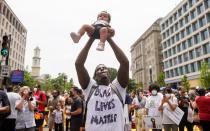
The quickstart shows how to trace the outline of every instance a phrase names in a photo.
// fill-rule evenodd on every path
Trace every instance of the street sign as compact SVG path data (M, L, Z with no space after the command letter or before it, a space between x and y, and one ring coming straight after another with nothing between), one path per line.
M9 77L10 75L10 66L2 65L1 68L1 77Z
M10 79L12 83L22 83L24 79L24 71L19 70L16 70L12 71Z

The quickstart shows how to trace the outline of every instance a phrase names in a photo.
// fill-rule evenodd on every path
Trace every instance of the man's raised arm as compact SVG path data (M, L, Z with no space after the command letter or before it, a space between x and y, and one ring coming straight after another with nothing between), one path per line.
M126 56L123 52L115 43L111 38L108 38L107 40L109 43L114 52L115 55L120 64L120 66L118 70L117 79L121 86L125 88L128 84L129 76L129 62Z
M91 46L94 40L94 38L90 38L83 49L82 49L77 58L75 64L78 77L79 82L82 88L85 89L86 89L89 83L90 79L89 75L84 65L87 58L88 53Z

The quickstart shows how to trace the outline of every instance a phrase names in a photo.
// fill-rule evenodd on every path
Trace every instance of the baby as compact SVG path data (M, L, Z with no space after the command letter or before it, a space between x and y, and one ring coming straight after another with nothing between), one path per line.
M110 14L105 11L103 11L99 13L97 17L97 21L92 24L93 25L88 25L86 24L82 26L78 32L79 33L71 32L70 36L74 42L74 43L78 43L80 39L84 34L85 32L89 35L88 36L92 37L96 39L100 39L100 41L96 49L99 51L104 51L105 42L108 37L113 37L115 33L114 29L109 25L111 18Z

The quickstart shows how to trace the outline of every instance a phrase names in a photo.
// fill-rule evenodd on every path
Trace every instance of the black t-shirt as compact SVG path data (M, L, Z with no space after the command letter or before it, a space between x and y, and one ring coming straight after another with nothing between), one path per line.
M83 103L81 99L82 98L77 97L75 98L73 98L73 103L71 107L71 112L73 112L77 110L79 108L83 108ZM78 115L72 115L71 117L71 121L75 121L74 120L78 121L82 121L82 116L83 118L82 112Z
M9 100L5 92L0 90L0 107L10 106L8 105L10 105ZM10 114L6 113L1 113L0 111L0 120L5 119L6 116Z
M188 110L189 104L189 98L184 96L180 96L179 94L178 99L178 101L179 105L178 105L181 110L184 111L184 116L182 117L182 121L187 121Z
M132 104L132 98L127 94L126 93L125 104L129 104L128 105ZM132 115L130 111L129 114L129 121L132 121Z

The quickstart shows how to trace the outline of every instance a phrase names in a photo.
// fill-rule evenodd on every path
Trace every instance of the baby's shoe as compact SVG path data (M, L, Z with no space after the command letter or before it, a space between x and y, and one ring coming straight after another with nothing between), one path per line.
M96 49L96 50L100 51L104 51L104 49L105 43L101 42L100 41Z
M79 34L75 33L76 32L71 32L70 35L74 43L78 43L80 39L80 38Z

